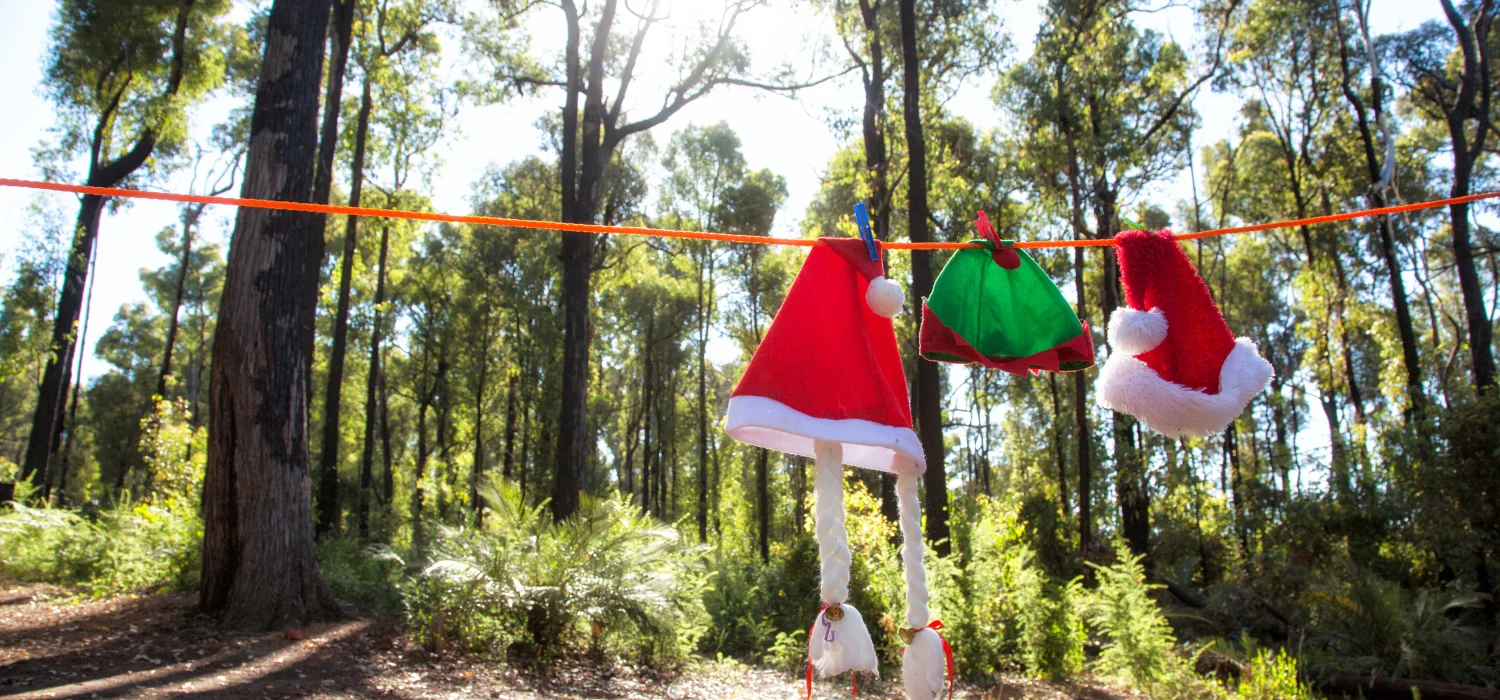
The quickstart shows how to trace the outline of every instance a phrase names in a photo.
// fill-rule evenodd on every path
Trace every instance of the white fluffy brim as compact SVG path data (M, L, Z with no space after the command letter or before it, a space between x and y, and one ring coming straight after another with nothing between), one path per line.
M924 628L917 632L903 654L903 676L904 684L909 700L933 700L941 695L944 688L947 664L939 634L932 629Z
M814 440L842 443L844 464L883 472L922 474L925 470L925 459L916 435L911 428L884 425L861 419L836 420L812 417L775 400L759 396L735 396L729 400L724 431L735 440L767 449L814 458Z
M823 677L835 676L848 671L868 672L878 674L878 660L872 639L859 612L851 605L843 602L842 607L844 614L842 620L829 622L830 627L824 628L825 617L821 613L814 623L809 641L809 659ZM832 641L825 641L831 631Z
M1218 393L1210 394L1165 380L1141 360L1122 352L1111 355L1099 375L1098 405L1137 417L1153 430L1169 437L1204 437L1222 430L1238 417L1254 396L1264 389L1274 373L1272 366L1259 355L1254 341L1240 337L1222 365Z
M1113 349L1128 355L1138 355L1153 349L1164 340L1168 331L1168 323L1164 314L1158 307L1145 311L1127 307L1114 310L1108 322L1108 337Z

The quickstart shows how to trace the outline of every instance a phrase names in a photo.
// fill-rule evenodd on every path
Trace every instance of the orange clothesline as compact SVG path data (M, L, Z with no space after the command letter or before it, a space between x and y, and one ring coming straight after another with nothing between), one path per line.
M756 244L809 247L815 245L815 240L638 227L588 224L483 216L463 215L215 196L169 193L6 178L0 178L0 187L14 187L89 195L307 212L337 215L458 223L616 235L648 236ZM1223 235L1307 226L1452 205L1500 197L1500 190L1452 198L1270 223L1221 228L1175 235L1177 240L1190 240ZM896 250L949 250L983 247L970 242L882 242L881 247ZM1111 246L1113 239L1080 239L1060 241L1022 241L1013 246L1026 249Z

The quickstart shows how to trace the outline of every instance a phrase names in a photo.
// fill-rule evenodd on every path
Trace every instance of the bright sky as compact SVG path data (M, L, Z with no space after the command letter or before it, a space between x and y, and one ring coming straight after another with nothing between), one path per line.
M786 178L790 195L777 221L778 232L794 232L819 185L819 177L839 141L825 120L828 109L851 113L863 104L856 77L799 93L798 101L744 89L723 89L686 108L653 135L664 144L672 131L687 125L726 121L739 133L750 167L771 169ZM6 21L0 24L0 92L9 101L0 135L0 177L38 178L30 153L53 125L53 106L41 96L46 46L56 4L42 0L10 1ZM464 107L436 156L441 162L432 181L432 195L438 212L466 213L470 185L488 165L507 163L541 151L541 136L535 126L538 117L560 107L560 93L552 91L499 105ZM161 267L169 262L155 247L154 234L177 221L178 208L166 203L138 202L102 220L94 305L89 314L85 376L93 377L108 368L92 355L92 346L122 304L146 300L138 278L139 269ZM789 61L804 66L803 48L823 30L820 18L804 4L780 0L743 18L740 34L750 40L756 66L766 69ZM0 189L0 245L0 280L8 281L11 269L6 261L30 226L27 207L42 196L71 223L77 209L74 196ZM1437 0L1374 0L1371 16L1373 34L1405 30L1442 15ZM1203 144L1228 136L1238 115L1238 98L1205 91L1195 101L1203 123L1193 142ZM997 111L989 99L993 75L966 84L948 106L983 129L998 126ZM1039 2L1000 0L1018 62L1027 56L1039 21ZM1138 24L1162 31L1189 46L1196 46L1193 16L1181 7L1136 17ZM659 104L662 85L674 77L669 72L647 70L627 108L646 115ZM531 22L538 50L554 51L561 34L560 10L544 9ZM1168 207L1191 197L1186 171L1158 191L1143 194ZM202 134L229 109L221 99L198 109L195 129ZM231 211L218 207L204 231L209 236L226 241ZM691 14L712 3L676 0L673 20L690 26ZM176 191L188 190L188 175L176 175L167 186ZM660 60L646 60L642 66L660 65Z

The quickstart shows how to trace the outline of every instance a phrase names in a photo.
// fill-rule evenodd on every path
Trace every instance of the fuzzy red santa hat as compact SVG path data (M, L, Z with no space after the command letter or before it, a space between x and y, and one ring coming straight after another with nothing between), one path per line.
M914 431L904 372L890 319L901 311L902 293L899 286L884 277L881 261L871 260L864 243L856 238L822 238L812 249L775 318L730 398L725 431L738 441L787 453L815 458L814 441L839 442L844 464L887 472L925 471L925 459Z
M1268 383L1273 374L1272 366L1258 354L1256 346L1249 338L1234 338L1206 285L1170 232L1128 231L1114 237L1128 307L1117 309L1109 320L1108 331L1112 352L1099 377L1098 404L1140 418L1148 427L1170 437L1210 435L1227 427Z
M884 277L878 248L855 238L822 238L813 247L772 324L730 397L725 432L743 443L815 458L815 526L820 555L822 608L809 633L808 693L814 668L827 677L848 671L879 672L874 644L858 610L848 603L851 555L848 547L843 500L843 464L896 474L903 538L902 556L907 584L908 626L901 633L908 643L902 666L910 698L931 700L941 693L947 648L937 631L942 623L930 620L916 479L925 471L925 458L914 431L904 372L891 319L901 311L903 294L899 286Z

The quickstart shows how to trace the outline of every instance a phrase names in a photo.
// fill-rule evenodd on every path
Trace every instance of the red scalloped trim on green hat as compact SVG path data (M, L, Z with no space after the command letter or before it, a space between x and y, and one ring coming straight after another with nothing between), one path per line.
M924 303L920 331L921 356L928 360L958 364L976 364L1020 375L1041 371L1072 372L1089 368L1095 364L1094 350L1088 322L1082 322L1083 333L1061 344L1026 357L990 357L982 354L946 325Z

